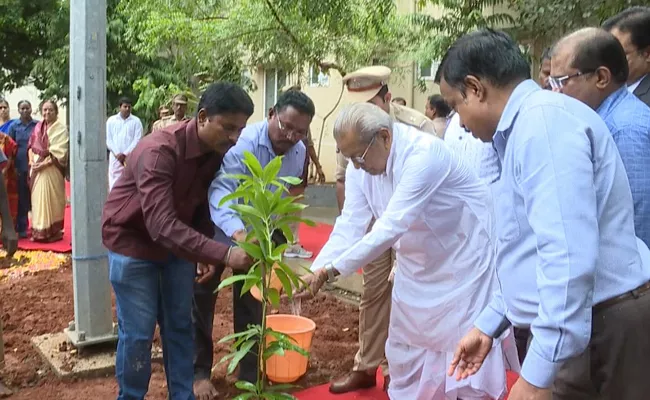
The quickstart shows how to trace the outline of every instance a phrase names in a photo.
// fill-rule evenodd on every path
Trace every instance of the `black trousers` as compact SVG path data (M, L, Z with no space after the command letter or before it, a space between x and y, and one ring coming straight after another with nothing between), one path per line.
M217 270L214 276L210 281L203 284L195 283L192 315L193 319L195 347L194 366L194 372L195 380L210 379L213 362L213 341L212 336L215 306L217 298L215 291L220 282L225 265L217 266ZM240 297L243 281L233 284L233 300L234 332L241 332L246 331L249 324L261 324L262 307L260 302L255 299L249 292ZM239 365L239 380L257 382L258 366L258 349L255 345L249 354L242 359ZM217 229L214 240L231 244L233 243L221 230Z

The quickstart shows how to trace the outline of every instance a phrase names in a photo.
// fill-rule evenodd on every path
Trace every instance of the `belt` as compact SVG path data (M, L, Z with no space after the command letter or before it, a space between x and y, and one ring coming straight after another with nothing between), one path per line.
M624 293L618 296L604 301L597 304L593 307L594 311L598 312L627 300L631 299L635 299L640 297L650 290L650 282L647 282L642 285L630 291Z

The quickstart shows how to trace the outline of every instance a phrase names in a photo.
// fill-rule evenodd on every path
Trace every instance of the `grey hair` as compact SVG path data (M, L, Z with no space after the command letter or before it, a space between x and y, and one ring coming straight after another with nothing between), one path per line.
M339 114L334 124L333 134L335 139L339 139L342 135L350 132L356 136L360 143L369 143L372 139L381 129L385 129L392 133L393 127L393 121L389 114L379 107L369 103L356 103L344 107Z

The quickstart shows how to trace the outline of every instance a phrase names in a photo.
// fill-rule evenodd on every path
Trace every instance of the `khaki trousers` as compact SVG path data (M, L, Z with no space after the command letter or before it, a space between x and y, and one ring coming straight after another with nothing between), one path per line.
M359 308L359 341L360 347L355 357L353 370L358 371L374 371L377 367L381 367L384 376L388 376L388 365L385 355L385 346L387 341L390 316L392 283L388 279L395 257L394 250L389 249L374 261L362 269L363 291Z

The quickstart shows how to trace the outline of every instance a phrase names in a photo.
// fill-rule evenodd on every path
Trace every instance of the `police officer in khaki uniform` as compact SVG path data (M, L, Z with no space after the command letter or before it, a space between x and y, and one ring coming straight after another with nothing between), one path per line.
M380 366L385 377L384 390L386 390L389 382L388 367L384 352L385 344L388 337L392 285L389 279L394 259L394 251L388 250L371 264L363 268L363 285L364 289L361 299L359 321L359 336L360 348L355 357L353 371L346 376L333 382L330 387L331 393L344 393L360 389L376 386L376 370ZM346 103L368 102L376 105L391 115L395 121L413 126L425 132L436 135L432 121L423 114L410 108L392 102L387 83L392 70L384 66L373 66L360 69L344 76L343 81L346 91ZM337 196L341 210L344 198L345 171L349 161L337 151L337 167L336 172Z
M188 100L187 96L182 94L178 94L173 97L172 102L173 115L165 117L154 122L152 129L152 133L154 131L160 130L166 127L185 120L190 119L185 115L187 108Z

